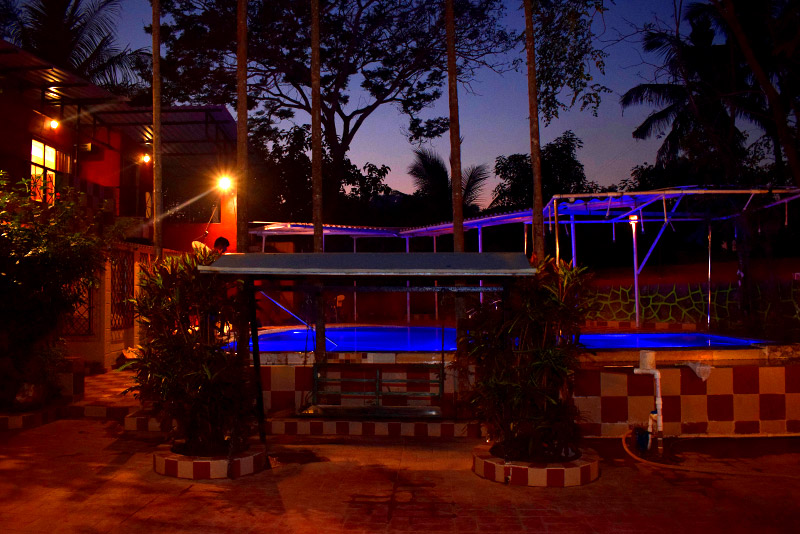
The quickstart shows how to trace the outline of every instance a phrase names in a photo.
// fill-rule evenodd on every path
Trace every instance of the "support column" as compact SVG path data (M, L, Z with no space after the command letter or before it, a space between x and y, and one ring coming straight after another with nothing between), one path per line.
M357 282L354 278L353 283L353 322L356 323L357 321L357 292L356 288L357 286ZM353 236L353 254L357 253L357 237Z
M439 316L438 292L434 292L434 301L435 319L438 320ZM437 251L437 237L435 234L433 237L433 252L436 253ZM434 287L438 286L438 280L434 280Z
M482 227L478 225L478 252L483 254L482 237ZM482 305L484 301L484 295L482 291L479 295L479 300ZM479 282L479 286L483 288L483 281L482 278Z
M638 217L634 215L630 217L630 224L632 229L633 245L634 278L635 315L635 322L637 330L640 326L640 315L639 292L639 276L638 253L637 238L636 225L638 221Z
M707 324L707 328L710 332L711 312L712 301L711 298L711 278L712 274L711 253L711 246L712 232L711 225L709 222L708 227L708 297Z
M406 316L407 324L411 324L411 313L410 292L406 290ZM405 250L407 254L410 252L410 238L406 236L405 241ZM406 287L409 288L410 286L410 280L406 279Z
M555 234L555 256L556 264L558 265L560 259L559 236L559 231L558 208L558 200L554 198L553 200L554 210Z
M572 263L572 267L577 268L576 246L575 223L574 215L570 215L570 223L571 241Z

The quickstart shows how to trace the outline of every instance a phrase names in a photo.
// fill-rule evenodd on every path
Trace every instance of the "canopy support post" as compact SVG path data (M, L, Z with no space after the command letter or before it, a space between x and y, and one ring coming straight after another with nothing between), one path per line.
M438 290L434 294L434 303L435 319L438 320L439 318L439 309L438 294ZM433 252L436 253L437 251L437 236L433 234ZM438 286L438 280L434 280L434 286Z
M411 324L411 313L410 292L406 290L406 316L407 324ZM410 251L410 238L405 236L405 252L408 254ZM410 287L410 281L408 278L406 281L406 288Z
M248 306L252 345L252 355L254 374L254 379L256 386L256 404L257 410L259 438L261 443L266 443L264 403L263 402L263 388L261 378L261 367L258 334L258 324L254 282L253 277L247 277L245 284L245 289ZM241 340L240 338L239 343L248 343L245 334Z
M353 323L357 322L357 292L356 288L357 286L357 282L354 278L353 285ZM353 236L353 254L357 253L357 237Z
M709 221L708 228L708 295L707 324L707 328L710 332L712 299L711 294L712 290L711 286L712 266L711 259L712 229Z
M576 246L575 225L575 220L574 215L570 215L570 223L571 243L572 263L572 267L577 268Z
M555 257L556 263L558 266L560 260L559 237L559 232L558 209L558 200L554 198L553 200L554 210L555 234Z
M635 309L635 322L637 330L640 326L640 313L639 290L639 276L638 253L636 225L637 221L636 219L632 219L630 223L632 231L633 245L634 276L634 287Z
M478 252L483 254L482 226L478 226ZM484 301L484 295L482 291L479 295L479 300L482 305ZM479 282L479 286L483 288L483 281L482 278Z

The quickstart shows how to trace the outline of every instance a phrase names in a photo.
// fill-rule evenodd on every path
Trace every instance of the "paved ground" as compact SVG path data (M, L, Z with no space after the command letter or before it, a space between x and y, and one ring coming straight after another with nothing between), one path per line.
M600 480L581 488L542 489L505 486L480 479L469 471L472 441L442 441L270 438L270 450L280 463L274 470L232 481L199 482L165 478L152 472L153 441L124 435L118 423L87 420L61 421L33 429L0 434L0 532L156 533L163 532L391 533L520 532L800 532L800 438L682 442L677 449L684 465L782 474L796 477L737 476L657 470L626 459L618 441L594 442L603 458Z

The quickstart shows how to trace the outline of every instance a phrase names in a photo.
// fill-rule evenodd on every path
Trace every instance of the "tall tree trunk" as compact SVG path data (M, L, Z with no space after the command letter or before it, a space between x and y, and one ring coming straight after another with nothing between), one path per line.
M797 149L796 140L792 134L786 119L786 112L781 101L780 95L760 63L737 17L733 3L729 0L712 0L712 2L729 27L737 42L747 63L765 95L775 123L775 127L795 183L800 187L800 156Z
M320 54L320 19L319 0L311 0L311 88L312 92L311 103L312 137L312 215L314 231L314 253L323 253L323 195L321 107L320 78L321 61ZM315 322L316 326L315 347L315 361L322 362L325 358L325 349L324 296L322 283L318 282L317 286Z
M532 233L533 247L532 264L544 259L544 232L543 217L541 151L539 127L538 98L535 45L533 18L533 0L523 0L525 15L528 88L531 161L533 180Z
M464 252L463 206L462 191L462 185L460 124L459 119L457 85L457 69L455 43L455 27L454 0L445 0L446 35L448 78L448 93L450 121L450 143L451 151L450 156L452 201L453 207L453 230L454 252Z
M247 94L247 14L248 4L247 0L238 0L237 5L237 200L237 232L236 236L237 244L237 252L247 252L249 239L248 230L248 199L247 195L248 187L248 128L247 121L248 117Z
M323 204L322 191L323 187L322 178L322 141L321 118L320 68L320 35L319 0L311 0L311 86L312 164L312 215L314 231L314 252L323 253L323 227L322 214Z
M160 49L161 45L160 32L160 0L152 0L152 50L153 72L152 88L153 102L153 200L154 246L157 259L161 260L163 256L163 229L162 225L163 209L162 154L161 125L161 82Z

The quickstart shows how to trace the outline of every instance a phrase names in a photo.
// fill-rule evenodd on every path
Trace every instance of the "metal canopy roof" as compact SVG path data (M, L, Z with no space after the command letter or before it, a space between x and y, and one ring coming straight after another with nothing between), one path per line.
M592 193L555 195L543 209L544 220L549 223L556 222L556 210L560 224L578 224L628 222L628 216L636 214L641 222L662 221L673 222L719 220L731 218L748 209L764 209L800 199L800 188L746 189L702 189L683 187L652 191ZM388 237L407 238L450 234L453 230L452 221L410 228L333 225L323 225L323 235L347 235L353 237ZM464 219L464 229L468 230L513 223L532 223L532 210L528 209ZM250 230L251 234L262 236L281 235L313 235L312 223L284 222L258 222L252 223L261 225ZM726 197L729 201L723 210L713 213L687 205L680 200L690 197ZM767 203L756 207L749 207L753 197L767 195Z
M178 106L162 108L162 148L164 156L192 156L218 153L221 145L232 145L236 139L236 123L225 106ZM91 113L104 125L120 129L133 139L145 143L152 143L152 131L153 115L151 107L127 107L123 109L91 109Z
M0 39L0 78L12 78L19 81L22 90L35 96L34 100L51 111L61 109L60 114L53 118L66 117L79 122L82 130L96 126L113 127L121 131L136 142L145 144L152 141L152 107L130 107L126 98L116 95L69 71L58 67L5 41ZM181 164L190 166L196 156L220 154L225 146L232 147L236 139L236 123L225 106L164 106L162 110L162 151L164 156L173 159L183 157ZM75 107L79 107L85 119L80 119ZM38 109L44 113L47 109Z
M749 209L763 209L787 203L800 197L800 189L794 188L714 189L702 189L690 187L682 187L640 192L617 192L555 195L542 210L546 221L553 222L561 218L563 223L605 223L628 222L629 218L635 215L640 222L656 221L669 222L723 220L734 217ZM712 198L717 201L724 199L725 203L718 203L713 210L709 209L708 204L703 200ZM766 203L751 207L751 203L755 197L766 197Z
M55 105L85 105L102 103L107 105L120 104L125 100L67 70L58 67L1 39L0 42L0 77L13 77L21 81L30 89L41 91L41 99L44 104Z
M224 274L251 275L266 277L298 278L311 276L327 278L354 277L500 277L532 275L536 273L523 253L377 253L373 254L331 253L296 253L292 254L270 253L253 253L249 254L226 254L209 266L199 266L200 272Z
M260 235L313 235L314 229L312 223L281 222L268 222L256 221L250 224L256 224L261 226L249 230L249 234ZM397 229L376 227L341 225L331 225L327 224L323 226L323 235L345 235L353 237L398 237L398 233Z

